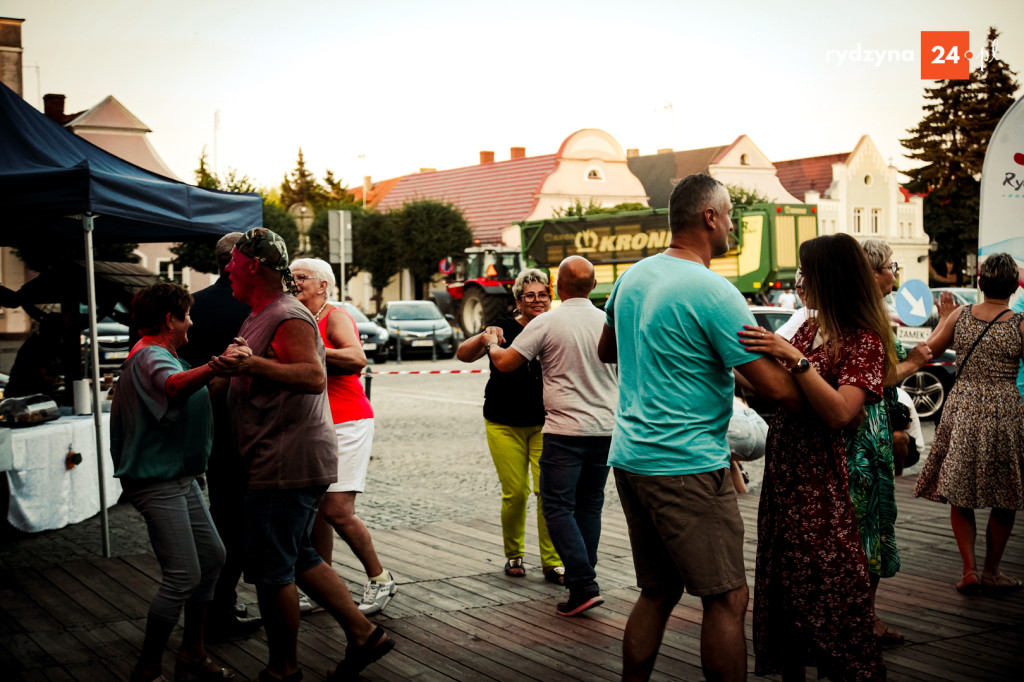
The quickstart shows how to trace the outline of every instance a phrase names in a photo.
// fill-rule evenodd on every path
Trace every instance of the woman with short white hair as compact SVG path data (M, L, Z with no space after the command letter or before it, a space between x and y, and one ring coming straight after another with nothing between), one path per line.
M327 392L338 441L338 478L327 490L320 504L313 530L312 543L326 564L332 564L333 534L336 530L362 564L368 578L359 608L366 616L383 610L398 590L392 574L384 569L375 551L370 533L354 511L356 494L363 492L371 453L374 427L373 412L359 379L366 362L355 321L345 310L328 303L329 293L335 285L335 276L329 264L318 258L302 258L292 262L290 269L298 290L297 297L313 314L326 348L327 375Z

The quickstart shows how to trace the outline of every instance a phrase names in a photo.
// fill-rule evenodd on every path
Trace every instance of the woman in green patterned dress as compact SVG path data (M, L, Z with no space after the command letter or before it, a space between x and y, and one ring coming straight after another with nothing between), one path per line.
M855 433L847 437L847 459L849 470L849 488L868 564L871 605L874 612L876 595L880 577L893 577L900 567L900 559L894 533L897 514L895 499L892 430L889 418L891 408L897 401L895 385L921 368L932 356L927 344L918 344L909 354L896 339L896 349L900 364L885 379L884 401L865 406L867 417ZM882 240L870 239L861 243L876 278L881 298L893 291L898 265L891 260L892 248ZM905 637L882 622L875 612L875 632L881 644L901 644Z

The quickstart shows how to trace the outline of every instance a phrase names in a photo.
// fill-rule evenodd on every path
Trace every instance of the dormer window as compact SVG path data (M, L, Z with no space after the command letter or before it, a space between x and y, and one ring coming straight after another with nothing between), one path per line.
M587 172L586 177L587 180L596 181L603 181L604 177L602 172L600 168L594 167L590 167Z

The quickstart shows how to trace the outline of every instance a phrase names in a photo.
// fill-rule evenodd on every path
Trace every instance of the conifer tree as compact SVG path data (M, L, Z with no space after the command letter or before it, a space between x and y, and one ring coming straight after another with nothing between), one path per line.
M925 115L918 125L907 132L912 136L900 142L911 152L905 155L924 164L904 173L911 179L903 185L911 192L924 194L924 228L938 247L932 262L951 262L961 284L966 253L976 250L977 244L982 164L989 140L999 120L1012 103L1018 84L1013 80L1014 73L997 55L998 30L990 28L985 56L990 58L975 69L968 80L945 80L925 89Z

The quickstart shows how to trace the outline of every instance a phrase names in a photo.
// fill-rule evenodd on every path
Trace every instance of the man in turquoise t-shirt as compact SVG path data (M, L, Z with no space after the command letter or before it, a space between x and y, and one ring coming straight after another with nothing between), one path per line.
M746 657L743 625L748 596L742 550L743 525L729 471L728 425L733 409L734 382L731 369L735 367L762 395L790 404L799 402L799 392L791 376L774 360L748 352L739 341L738 331L756 324L742 295L729 281L707 269L711 259L728 251L731 203L725 186L707 175L692 175L677 183L669 202L671 242L665 251L635 264L619 278L606 305L607 318L598 353L604 362L619 362L619 398L609 459L628 524L640 596L627 623L623 647L624 678L647 679L653 667L667 620L684 589L701 598L704 609L702 637L714 638L713 646L702 647L702 666L709 679L745 679Z

